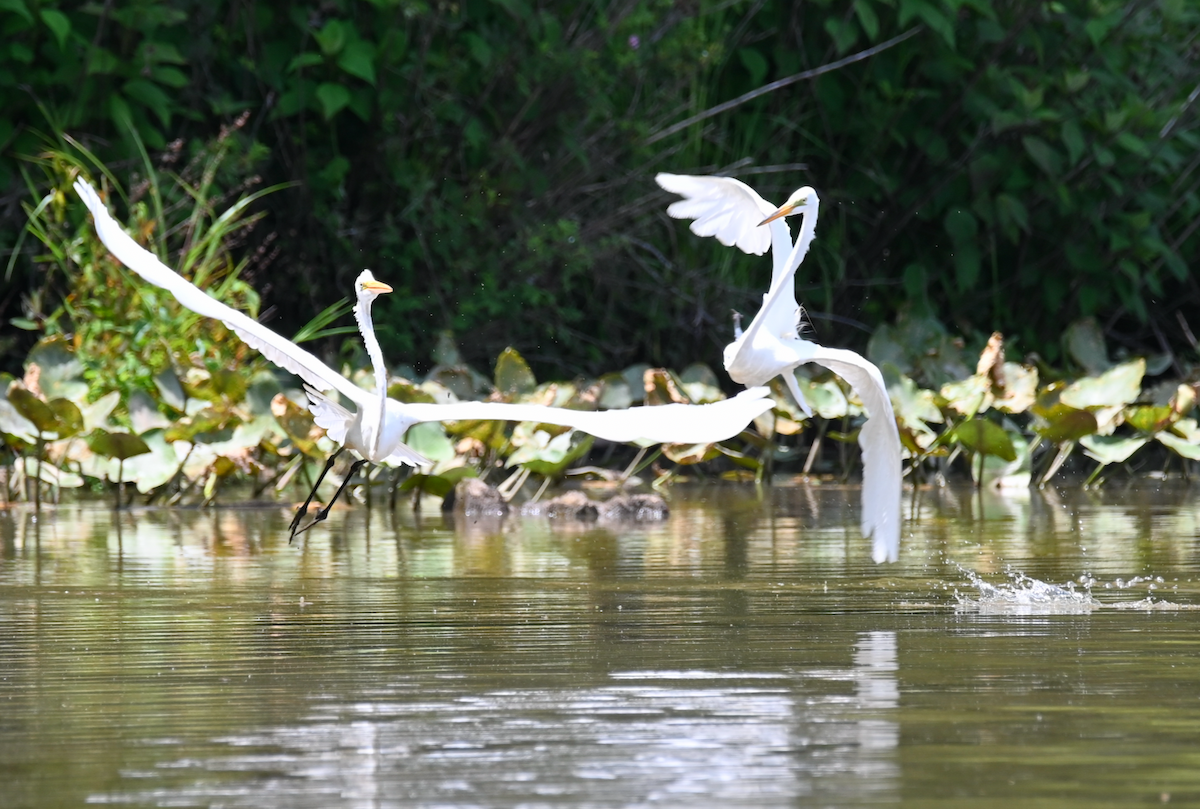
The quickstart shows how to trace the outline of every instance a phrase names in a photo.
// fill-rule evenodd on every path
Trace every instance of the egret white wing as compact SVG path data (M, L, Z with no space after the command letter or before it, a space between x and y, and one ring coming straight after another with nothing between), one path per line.
M220 320L250 346L259 351L270 361L297 375L314 388L325 390L335 389L359 404L371 394L359 388L336 372L313 355L244 314L216 300L159 261L152 253L138 245L111 215L93 187L81 178L76 180L74 187L92 214L97 232L102 242L117 259L148 282L168 291L185 307L198 314Z
M771 223L768 228L758 227L762 220L773 213L777 207L767 202L752 188L739 180L728 177L682 175L661 173L654 178L663 189L685 197L667 207L668 216L678 219L693 219L690 230L698 236L714 236L724 245L737 247L748 254L761 255L771 248L778 261L787 256L792 247L790 229L782 218Z
M730 399L703 405L674 404L636 407L621 410L583 411L539 405L490 402L463 402L447 404L412 403L404 405L405 414L415 421L479 420L529 421L571 427L601 438L616 442L642 441L660 443L713 443L736 436L756 417L773 406L767 388L751 388Z
M866 407L868 417L858 434L863 460L862 513L862 534L873 539L873 558L876 563L897 561L900 542L902 474L901 446L893 410L881 373L875 365L856 353L849 350L817 347L809 359L832 371L850 384Z

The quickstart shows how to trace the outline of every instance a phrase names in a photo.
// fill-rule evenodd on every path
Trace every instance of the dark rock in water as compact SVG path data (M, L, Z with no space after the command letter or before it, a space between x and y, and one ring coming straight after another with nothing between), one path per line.
M590 500L582 491L568 491L557 497L543 502L532 502L524 504L521 509L522 516L542 516L552 519L568 519L582 521L595 521L599 514L597 504Z
M442 507L443 511L450 511L468 516L505 516L509 511L509 505L495 488L476 478L464 478L457 483L451 493L443 500Z
M647 522L665 520L669 515L669 509L664 499L656 494L620 494L600 504L599 514L600 520L608 522L627 521Z

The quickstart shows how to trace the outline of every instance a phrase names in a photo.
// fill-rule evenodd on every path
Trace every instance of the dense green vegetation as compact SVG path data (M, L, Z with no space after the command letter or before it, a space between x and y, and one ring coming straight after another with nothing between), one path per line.
M315 4L134 1L116 4L8 0L0 5L0 190L0 245L15 246L27 206L46 194L46 179L21 161L69 134L137 185L142 143L162 168L179 167L245 114L235 136L242 162L221 182L231 193L253 180L298 183L258 203L267 215L245 243L245 277L289 331L342 295L361 266L371 266L401 292L381 307L384 346L393 361L423 361L441 328L472 336L463 350L479 364L515 344L538 371L568 376L644 361L678 366L715 359L728 334L730 303L752 308L766 264L693 239L663 216L653 172L735 170L774 199L807 182L828 201L816 249L801 272L801 295L825 342L855 344L905 306L936 316L980 346L992 329L1055 362L1066 321L1096 315L1109 337L1130 350L1192 350L1186 321L1199 296L1189 262L1196 251L1198 159L1193 92L1200 79L1191 45L1200 10L1193 1L868 0L812 2L593 3L338 1ZM2 315L37 319L48 302L35 248L28 240L6 268ZM862 60L770 92L676 130L671 126L767 84L845 58L907 32L913 36Z

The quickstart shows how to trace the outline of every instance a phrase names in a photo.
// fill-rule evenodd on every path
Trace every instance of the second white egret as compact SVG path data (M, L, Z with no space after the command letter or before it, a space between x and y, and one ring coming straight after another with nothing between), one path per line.
M693 219L692 230L699 235L714 235L724 244L738 247L749 254L760 255L770 246L773 260L772 284L754 321L724 350L724 365L734 380L749 385L762 385L780 374L803 410L812 415L793 374L796 367L811 362L824 366L848 382L862 401L868 416L858 435L863 458L863 482L861 528L864 536L871 538L874 561L897 561L901 523L902 464L900 439L892 407L881 373L875 365L853 351L825 347L800 337L801 311L795 297L795 275L814 238L820 200L813 189L806 186L796 190L781 207L774 208L746 184L732 178L660 174L655 178L661 187L686 197L667 208L671 217ZM797 240L793 242L785 217L799 212L803 217Z

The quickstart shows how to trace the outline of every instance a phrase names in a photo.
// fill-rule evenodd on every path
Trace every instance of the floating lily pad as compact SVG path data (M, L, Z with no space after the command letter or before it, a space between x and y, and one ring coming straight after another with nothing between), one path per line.
M506 466L511 467L520 465L539 475L554 477L560 475L568 467L589 451L595 439L591 436L572 430L553 437L543 430L536 430L530 441L520 446L507 460Z
M73 401L80 401L87 395L88 389L87 383L82 380L83 366L75 356L70 344L63 338L57 336L44 339L34 346L26 358L26 370L36 365L37 386L47 399L64 398Z
M466 466L458 466L447 470L440 474L431 474L415 473L406 478L399 487L400 492L416 490L444 499L461 479L478 476L473 468Z

